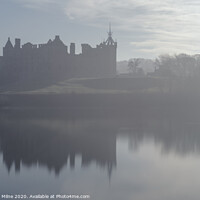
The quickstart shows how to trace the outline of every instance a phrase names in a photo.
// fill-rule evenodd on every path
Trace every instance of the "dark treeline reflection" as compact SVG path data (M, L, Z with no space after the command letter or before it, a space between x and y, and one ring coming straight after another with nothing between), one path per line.
M84 113L83 111L77 110L70 111L68 110L29 110L3 111L0 115L0 151L3 156L3 161L9 171L13 165L16 171L20 171L21 166L26 166L30 167L35 165L44 166L58 174L59 174L62 168L68 166L73 169L75 166L75 157L80 155L82 162L82 167L86 167L91 163L95 163L106 170L111 177L112 169L117 166L116 156L116 145L118 136L124 136L129 138L129 142L131 149L136 150L146 138L151 139L155 144L161 146L162 152L167 153L172 151L178 155L183 156L192 153L200 153L200 118L193 112L185 114L185 111L167 110L161 110L154 112L139 112L130 114L127 116L113 115L102 111L95 115L98 111Z

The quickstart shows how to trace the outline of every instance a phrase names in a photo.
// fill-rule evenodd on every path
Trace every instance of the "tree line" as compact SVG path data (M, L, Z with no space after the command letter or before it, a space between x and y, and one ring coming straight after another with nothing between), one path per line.
M156 76L167 77L177 77L184 78L195 77L199 77L200 75L200 55L191 55L185 54L181 54L170 55L168 54L158 56L154 61L153 59L154 67L154 72L149 74ZM133 58L135 59L130 59L128 62L128 67L127 65L130 74L136 74L143 75L143 70L140 66L141 63L143 59L137 58Z

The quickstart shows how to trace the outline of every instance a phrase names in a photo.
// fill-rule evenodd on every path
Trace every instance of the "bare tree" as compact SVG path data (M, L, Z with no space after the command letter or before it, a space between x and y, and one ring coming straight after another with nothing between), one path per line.
M156 70L160 72L158 73L162 76L173 76L186 78L195 76L196 69L198 68L198 63L196 58L194 57L196 56L192 56L185 54L180 54L172 56L171 56L167 54L165 55L160 55L155 61Z
M141 62L141 59L137 58L133 58L135 59L130 59L128 62L128 67L129 73L134 74L136 74L138 70L138 67Z

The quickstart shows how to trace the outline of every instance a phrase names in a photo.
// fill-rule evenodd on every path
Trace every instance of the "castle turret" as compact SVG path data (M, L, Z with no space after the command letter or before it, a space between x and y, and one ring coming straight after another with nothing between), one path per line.
M115 43L112 37L112 33L113 34L111 30L111 24L109 24L108 38L107 39L105 43L107 45L111 45L115 46L117 45L116 41Z
M12 49L13 47L13 46L10 40L10 37L9 37L7 42L4 48L8 49L8 48Z
M52 42L53 45L56 46L62 47L61 46L63 47L67 47L65 45L61 40L59 35L56 35L54 40Z
M9 56L13 54L13 46L10 40L10 37L9 37L7 42L5 46L4 48L3 46L3 56Z
M106 42L103 43L103 45L105 48L107 52L107 56L108 60L107 61L109 70L108 68L108 74L114 76L112 75L116 75L116 56L117 42L114 42L113 37L112 39L112 34L113 34L111 30L111 24L109 24L108 38L107 38Z

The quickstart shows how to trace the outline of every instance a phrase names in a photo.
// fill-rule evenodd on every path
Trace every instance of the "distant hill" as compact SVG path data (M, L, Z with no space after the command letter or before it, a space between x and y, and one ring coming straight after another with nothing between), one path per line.
M138 58L140 59L140 63L138 67L142 68L144 71L146 75L149 72L153 72L155 68L155 65L153 60L149 59ZM128 68L128 60L125 60L123 61L118 61L117 64L117 70L118 74L129 73ZM132 58L130 59L129 60L134 59Z

